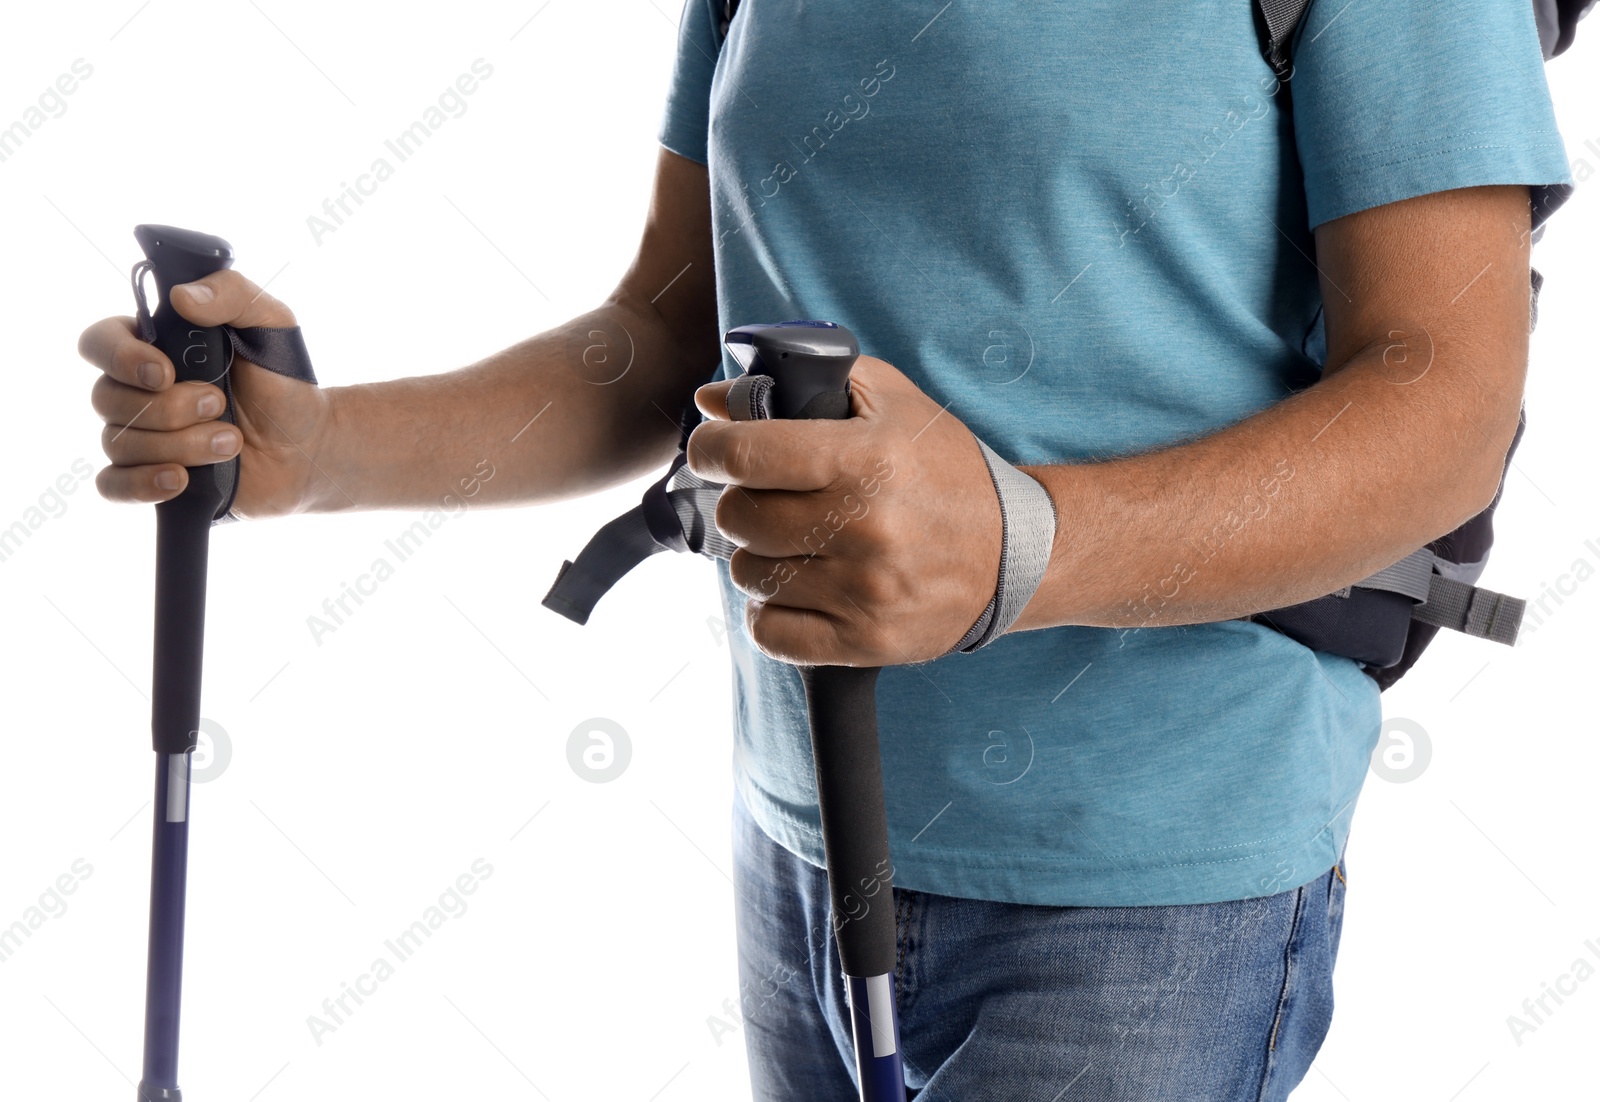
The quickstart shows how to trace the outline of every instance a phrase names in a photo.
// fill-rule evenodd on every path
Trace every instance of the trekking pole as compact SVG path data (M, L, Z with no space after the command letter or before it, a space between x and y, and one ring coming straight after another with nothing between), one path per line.
M893 974L897 956L887 827L875 699L878 668L799 666L807 703L832 916L850 1006L861 1102L906 1102ZM774 419L842 419L850 417L848 377L860 350L851 331L828 322L801 321L739 327L725 334L725 344L751 377L766 375L775 381L764 397Z
M152 727L156 766L144 1055L138 1102L182 1102L177 1076L189 821L190 763L198 738L209 530L222 505L230 498L236 465L223 463L188 468L188 483L181 495L156 505L157 522ZM177 381L205 381L229 390L227 376L232 350L224 329L200 327L179 316L169 303L170 288L232 266L232 247L220 238L165 226L141 225L133 231L147 259L134 267L134 286L142 306L141 276L148 270L154 278L161 302L148 322L153 323L153 343L174 363Z

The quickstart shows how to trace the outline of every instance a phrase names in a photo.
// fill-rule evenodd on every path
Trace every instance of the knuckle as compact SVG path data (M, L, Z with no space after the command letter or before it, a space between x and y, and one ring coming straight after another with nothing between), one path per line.
M172 399L165 395L128 394L124 393L114 409L115 421L132 428L136 427L143 430L166 431L180 424L174 416Z
M748 552L742 549L736 549L728 560L730 579L737 588L748 595L754 592L756 579L751 571L752 557Z
M837 462L828 456L816 456L812 461L812 484L820 486L825 492L835 497L841 498L855 489L855 477L851 472L855 469L851 464Z
M738 542L735 534L737 527L736 510L738 506L732 488L724 490L719 496L714 511L713 521L717 529L730 539Z
M881 608L888 604L892 595L892 588L885 578L882 571L864 571L854 585L858 602L864 608Z
M839 460L830 471L831 476L830 489L842 494L859 490L862 481L861 472L872 470L875 464L875 454L870 441L852 438L839 453Z
M126 433L122 426L107 423L101 431L101 447L104 454L111 460L114 465L120 465L119 460L126 451L125 441Z
M713 459L711 446L712 438L707 424L701 424L691 431L686 444L687 465L692 472L703 477L709 477L713 472L709 469Z
M853 656L855 660L852 664L883 666L895 664L904 660L905 648L887 629L852 615L857 610L851 609L832 618L835 642L839 649Z
M130 346L130 342L111 336L97 349L100 353L97 364L106 374L131 379L136 365L133 361L132 353L134 349Z
M121 338L128 330L119 324L125 319L109 318L98 321L84 329L80 334L77 344L77 351L80 357L95 367L105 370L111 366Z
M760 458L759 444L750 433L740 433L733 440L724 460L724 467L731 479L738 480L746 479L758 465Z
M259 291L260 304L264 306L267 323L275 327L291 327L297 324L295 316L292 310L287 304L264 291Z
M211 446L212 437L222 430L220 426L205 424L199 424L174 433L184 466L200 466L214 463L226 457L212 451Z
M169 431L184 428L194 423L196 415L195 396L192 392L184 393L190 388L184 388L149 399L141 404L142 410L136 414L143 428L161 431Z
M745 621L747 634L758 649L769 657L782 660L784 656L776 630L777 620L767 614L766 602L759 600L746 601Z
M105 366L109 369L132 378L138 365L147 360L158 360L162 356L154 347L129 334L112 334L109 339L110 343L104 355Z
M124 494L120 488L118 476L120 472L113 466L107 466L100 469L95 480L96 488L101 497L109 501L119 501L124 499Z
M109 417L111 413L111 402L113 389L117 384L109 376L102 374L97 376L91 387L91 408L104 419Z
M865 554L881 560L887 558L898 548L906 546L906 541L899 532L892 516L886 516L883 510L878 510L874 516L864 519L854 534Z
M240 273L232 269L224 269L203 277L195 282L210 286L216 295L215 303L221 304L233 303L243 298L248 300L249 294L243 290L247 282Z
M287 327L297 324L293 313L287 305L240 273L231 269L219 274L225 277L226 298L236 319L252 326ZM224 291L219 287L219 298L223 297Z

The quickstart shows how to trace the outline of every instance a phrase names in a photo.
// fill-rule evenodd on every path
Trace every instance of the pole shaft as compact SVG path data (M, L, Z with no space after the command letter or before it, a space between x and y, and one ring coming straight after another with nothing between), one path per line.
M139 1102L182 1102L177 1079L186 904L191 752L198 740L211 512L209 503L181 498L158 504L152 697L152 734L157 764L155 789L143 1077L139 1087Z
M189 754L158 754L153 809L153 840L145 1036L142 1080L139 1089L140 1102L182 1102L177 1082L189 826Z
M859 1098L864 1102L905 1102L903 1061L900 1053L898 1020L895 1008L895 982L891 973L870 977L846 976L856 1059Z
M198 739L210 527L231 497L239 464L233 461L187 468L188 484L178 497L158 504L152 696L152 740L157 753L143 1079L139 1087L140 1102L182 1102L177 1080L187 873L191 753ZM160 301L149 319L155 345L173 362L177 382L207 382L219 386L228 399L221 420L233 422L233 405L228 375L232 360L232 341L225 327L202 327L179 315L169 300L172 287L232 267L233 248L221 238L176 227L146 224L133 231L147 259L133 270L140 317L144 318L143 272L153 275Z

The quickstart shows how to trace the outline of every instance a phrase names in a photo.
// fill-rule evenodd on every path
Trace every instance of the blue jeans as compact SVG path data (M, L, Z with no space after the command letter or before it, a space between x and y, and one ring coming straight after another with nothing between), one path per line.
M1271 897L1186 906L1042 907L957 898L895 888L898 1004L909 1097L920 1102L1261 1102L1285 1099L1306 1074L1330 1024L1333 1004L1331 977L1341 926L1345 882L1342 862L1312 883ZM734 814L735 885L742 1016L756 1102L852 1102L857 1098L848 1011L828 910L826 875L766 837L736 795Z

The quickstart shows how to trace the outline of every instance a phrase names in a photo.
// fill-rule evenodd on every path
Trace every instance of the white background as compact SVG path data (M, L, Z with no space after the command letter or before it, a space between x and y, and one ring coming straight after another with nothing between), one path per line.
M600 524L637 500L638 486L539 510L472 511L447 523L335 632L315 642L306 622L417 517L370 512L219 529L214 533L204 713L226 731L232 756L217 778L195 788L182 1080L193 1100L485 1095L503 1099L738 1099L748 1097L741 1035L722 1003L737 999L730 890L728 677L710 566L687 557L658 557L626 581L582 630L538 606L556 567ZM80 57L94 72L0 169L12 398L0 472L0 528L20 518L59 477L103 462L76 335L94 318L128 312L133 224L160 221L224 234L245 272L296 308L325 385L448 371L596 306L631 259L645 210L680 6L677 0L550 0L382 10L283 0L11 7L0 84L0 126L17 118ZM1591 1097L1600 983L1585 981L1518 1045L1506 1020L1584 958L1600 969L1600 901L1591 870L1597 764L1593 711L1600 583L1588 578L1515 651L1446 637L1386 703L1389 715L1422 725L1432 749L1425 766L1394 745L1406 784L1372 778L1355 817L1336 1023L1299 1100ZM5 763L0 769L0 928L18 920L80 858L93 871L0 969L0 1072L16 1097L131 1097L139 1072L149 859L149 682L153 517L149 508L108 506L85 480L0 568L5 628ZM1600 198L1582 186L1534 257L1549 278L1527 396L1530 426L1501 508L1501 541L1485 584L1527 596L1600 555L1594 460L1593 252L1600 246ZM305 222L480 57L494 74L350 219L318 245ZM480 857L494 868L467 906L319 1045L306 1024ZM1549 72L1569 154L1600 169L1596 28ZM568 763L568 740L593 716L622 725L632 757L617 780L593 784Z

